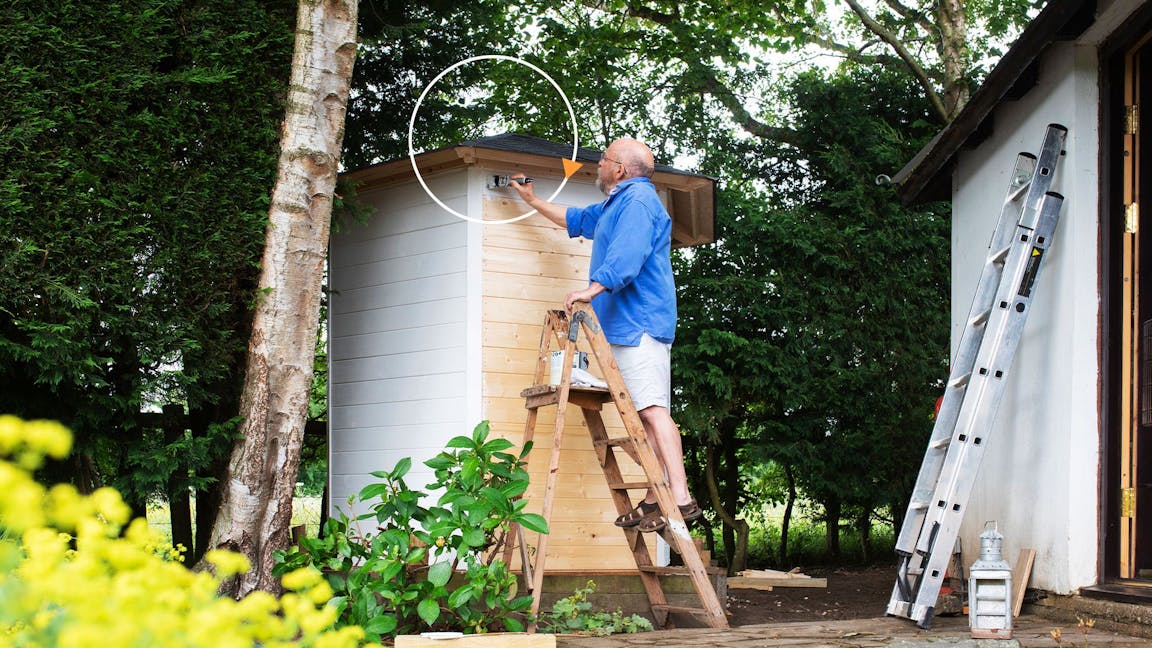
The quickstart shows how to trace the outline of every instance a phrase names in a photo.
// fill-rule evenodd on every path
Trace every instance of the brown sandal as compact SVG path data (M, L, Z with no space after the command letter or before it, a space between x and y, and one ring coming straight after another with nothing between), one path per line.
M638 531L642 533L650 533L660 531L666 527L666 522L657 509L653 514L644 518L638 526Z
M697 502L693 499L687 504L678 506L680 514L685 522L688 522L700 518L703 513Z
M624 528L628 528L640 525L647 518L654 515L658 518L659 514L659 504L641 501L636 508L620 516L615 520L614 524L619 527Z

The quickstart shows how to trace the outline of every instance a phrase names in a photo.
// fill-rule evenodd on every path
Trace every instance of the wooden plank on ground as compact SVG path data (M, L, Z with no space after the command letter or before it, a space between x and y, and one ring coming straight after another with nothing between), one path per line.
M775 587L827 588L827 578L814 578L796 571L788 572L773 570L745 570L727 579L728 587L739 589L759 589L769 591Z
M1021 610L1027 584L1029 580L1036 553L1035 549L1024 548L1020 552L1017 561L1012 571L1013 587L1013 617L1018 617Z

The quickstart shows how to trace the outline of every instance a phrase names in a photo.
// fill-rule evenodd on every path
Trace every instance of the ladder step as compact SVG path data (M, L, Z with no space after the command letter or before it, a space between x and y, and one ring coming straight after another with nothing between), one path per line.
M1011 244L997 251L989 257L989 261L993 263L1003 263L1006 258L1012 249Z
M982 311L970 320L969 325L974 327L977 326L981 326L987 322L992 312L991 308Z
M679 566L661 566L645 565L638 568L641 572L654 574L658 576L670 576L681 575L690 576L691 572L687 567ZM711 575L726 574L727 570L725 568L706 566L704 571Z
M972 374L971 370L962 375L958 377L950 383L950 387L959 388L967 386L969 384Z
M622 447L633 444L633 441L631 437L619 437L615 438L610 438L605 441L597 442L598 444L602 443L603 445L613 447Z
M654 612L660 611L666 613L679 613L705 616L708 614L707 610L700 608L682 606L662 605L652 605L651 607Z
M949 436L938 439L929 442L929 448L936 449L947 447L951 443L951 438L952 437Z
M629 490L648 489L652 484L646 480L641 482L609 482L608 487L609 485L610 490Z

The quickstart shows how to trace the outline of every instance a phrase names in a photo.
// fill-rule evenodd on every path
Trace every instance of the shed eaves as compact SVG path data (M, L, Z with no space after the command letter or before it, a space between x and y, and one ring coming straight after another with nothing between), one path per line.
M991 113L1003 101L1021 96L1034 81L1035 65L1046 48L1054 42L1076 38L1096 19L1096 0L1052 0L1026 28L953 121L946 126L903 168L892 179L902 203L912 204L950 198L949 172L954 164L956 153L963 147L987 137L991 131Z
M497 135L459 143L459 146L465 146L525 153L551 157L572 159L572 143L561 143L537 137L515 133L505 133ZM577 151L576 161L596 164L600 159L602 152L588 147L580 146ZM677 169L667 165L655 164L656 171L680 175L707 177L699 174Z

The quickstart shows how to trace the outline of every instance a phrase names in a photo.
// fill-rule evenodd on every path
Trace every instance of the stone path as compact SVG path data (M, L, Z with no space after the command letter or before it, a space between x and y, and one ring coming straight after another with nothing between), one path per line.
M1018 646L1028 648L1076 646L1124 648L1151 647L1152 640L1116 634L1095 627L1085 636L1078 628L1026 613L1017 619L1012 641L977 641L970 639L967 617L938 617L930 630L922 630L910 621L890 617L822 622L807 622L745 626L722 631L703 628L667 630L599 638L593 637L557 636L557 648L774 648L779 647L832 648L1011 648ZM1063 633L1062 644L1058 644L1049 633L1058 626Z

